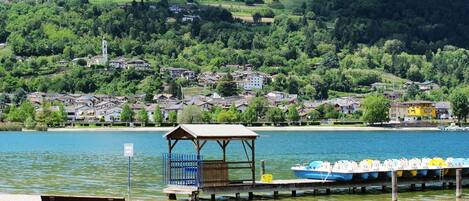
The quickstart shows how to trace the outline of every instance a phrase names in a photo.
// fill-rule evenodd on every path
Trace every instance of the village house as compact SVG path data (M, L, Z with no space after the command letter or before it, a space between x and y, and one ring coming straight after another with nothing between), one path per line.
M124 69L126 65L126 59L122 57L118 57L114 59L109 61L109 67L116 69Z
M68 65L68 61L64 60L59 60L61 61L57 61L56 64L57 66L62 67L66 67Z
M268 76L264 74L260 73L249 73L249 74L245 76L241 83L241 84L244 89L250 91L248 90L262 89L266 79L267 79Z
M414 121L424 119L436 119L436 109L432 101L411 101L409 102L404 102L404 103L407 107L407 116L405 117L405 121Z
M76 122L77 120L77 113L76 115L77 111L76 106L68 106L66 107L65 108L66 113L67 115L67 122Z
M149 70L151 70L151 66L146 60L142 59L129 59L131 60L121 57L119 57L109 61L109 67L115 69L132 69L144 71Z
M196 15L184 15L181 20L183 22L193 22L197 20L200 20L200 16Z
M184 12L184 9L178 5L171 5L169 8L169 10L171 13L178 14L182 12L183 10Z
M382 91L391 90L393 89L393 85L391 84L379 82L378 82L371 84L371 88L375 91Z
M178 113L178 111L182 110L184 106L184 104L182 103L166 103L168 104L161 105L161 109L163 114L163 118L166 122L169 118L169 114L170 112L174 112Z
M118 104L112 101L103 101L98 103L93 107L96 109L105 109L114 107L118 105Z
M152 100L156 102L157 103L164 103L170 101L175 101L175 100L172 94L158 94L154 95L154 96Z
M422 82L415 82L409 81L411 82L406 82L404 86L406 89L410 86L413 85L417 85L420 91L428 91L438 89L441 87L438 84L434 83L431 81L427 81L420 83Z
M187 79L187 80L191 80L195 79L196 75L195 72L184 68L162 68L161 71L162 73L167 72L171 78L171 79L175 80L180 77L183 77Z
M225 73L218 73L206 72L202 72L204 73L200 73L198 77L198 81L199 85L203 86L208 87L216 85L219 80L225 75L227 74Z
M390 105L389 114L389 118L391 121L392 122L400 122L404 120L407 116L407 105L404 104L400 102L392 102Z
M151 70L151 66L146 60L140 59L134 59L127 61L125 64L125 68L128 69L132 69L144 71L147 70Z
M97 98L92 95L85 95L81 96L79 98L75 99L76 104L80 104L85 105L91 107L93 107L99 100Z
M337 98L329 101L329 103L335 107L338 112L345 114L352 114L356 112L360 109L360 102L358 99L351 97L340 97L342 98Z
M283 92L276 91L272 91L267 94L266 97L268 101L272 106L276 106L282 103L284 103L293 104L297 102L298 95L294 94L290 94Z
M435 104L436 114L438 119L450 119L454 118L451 116L453 115L451 107L451 103L449 102L438 102L436 103Z
M383 94L387 99L391 100L395 100L399 99L403 96L403 92L399 91L386 91L388 92L383 92Z

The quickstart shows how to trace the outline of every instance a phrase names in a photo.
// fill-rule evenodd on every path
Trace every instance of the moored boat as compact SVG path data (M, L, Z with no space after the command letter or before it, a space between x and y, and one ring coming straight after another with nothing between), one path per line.
M353 176L353 173L344 171L341 172L336 170L337 171L332 171L333 167L331 166L329 162L318 161L314 161L309 164L310 165L304 166L298 165L294 167L291 168L296 176L300 178L311 179L321 180L326 181L348 181L352 180Z

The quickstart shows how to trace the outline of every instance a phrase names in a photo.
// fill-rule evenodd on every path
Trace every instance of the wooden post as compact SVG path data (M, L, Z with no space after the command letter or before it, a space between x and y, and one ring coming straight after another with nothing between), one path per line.
M263 160L260 161L261 165L261 169L260 174L261 176L265 174L265 161Z
M251 146L252 156L251 158L252 162L252 184L255 185L256 181L255 162L255 140L251 140L251 142L252 148Z
M248 194L248 198L249 200L253 200L254 199L254 195L253 192L249 192Z
M398 199L397 195L398 191L397 178L397 173L396 171L392 171L392 201L397 201Z
M293 190L292 193L292 197L296 197L296 190Z
M456 169L456 198L461 198L462 196L462 169Z
M410 187L411 191L415 191L416 189L416 185L415 184L411 184Z
M279 194L278 191L274 191L274 194L273 195L274 199L277 199Z
M236 200L240 200L240 193L236 193L235 196Z
M216 199L216 195L215 194L211 194L211 201L215 201Z

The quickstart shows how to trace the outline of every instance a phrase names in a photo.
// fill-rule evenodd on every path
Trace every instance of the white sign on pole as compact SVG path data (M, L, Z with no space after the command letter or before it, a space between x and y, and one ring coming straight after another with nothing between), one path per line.
M133 145L132 143L128 143L124 144L124 156L127 157L133 157L134 154Z

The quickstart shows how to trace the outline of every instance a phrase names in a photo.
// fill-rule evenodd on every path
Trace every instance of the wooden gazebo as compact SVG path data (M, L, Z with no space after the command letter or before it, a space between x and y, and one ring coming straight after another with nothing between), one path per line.
M255 184L255 141L258 135L254 132L241 125L207 125L183 124L175 128L164 135L168 142L168 153L164 157L163 167L165 174L165 182L169 185L180 185L204 187L217 186L226 186L240 184ZM227 146L233 141L239 141L242 145L246 156L246 160L238 161L227 161ZM208 141L216 142L220 147L222 154L222 158L218 160L204 160L201 151ZM192 141L195 148L195 154L177 154L172 152L178 142L184 140ZM250 178L246 179L237 179L239 180L230 179L229 172L231 169L244 170L250 170Z

